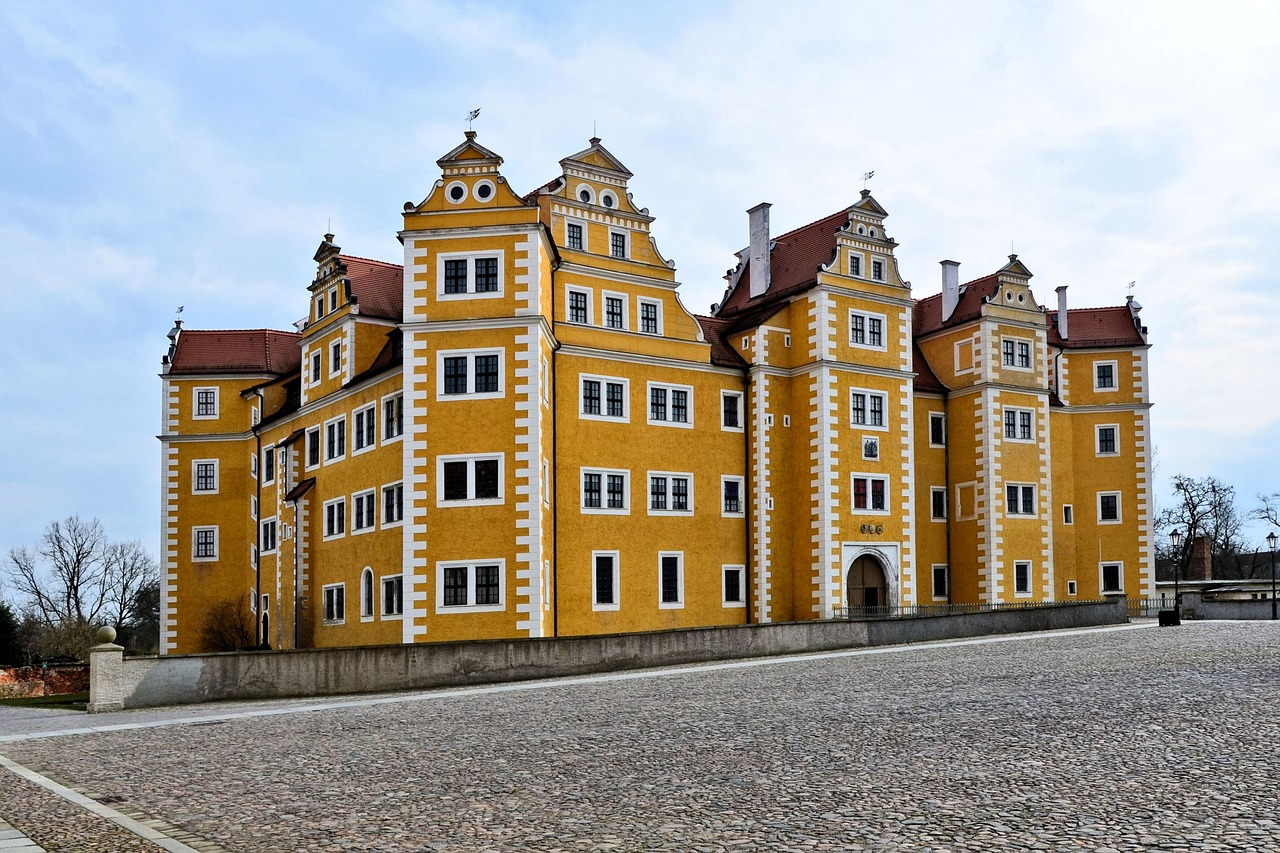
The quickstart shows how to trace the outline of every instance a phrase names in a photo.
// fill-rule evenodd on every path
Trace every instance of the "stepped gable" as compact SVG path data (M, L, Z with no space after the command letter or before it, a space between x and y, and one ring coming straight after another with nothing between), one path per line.
M913 380L913 387L916 391L936 393L944 393L949 390L935 375L918 345L913 344L913 368L916 374Z
M402 265L342 254L338 257L346 269L346 277L350 285L350 291L358 305L360 315L399 321L403 319L403 269Z
M1127 305L1096 308L1068 309L1068 339L1061 338L1058 332L1056 320L1058 311L1047 312L1049 327L1047 340L1050 345L1062 348L1090 348L1116 346L1143 346L1146 342L1138 321Z
M946 327L957 325L978 318L981 314L981 307L985 301L994 296L999 287L999 277L997 272L970 282L960 285L960 296L956 309L946 322L942 322L942 293L936 294L917 301L913 313L914 335L919 336L926 335Z
M301 354L299 343L301 335L297 333L265 329L251 330L184 330L177 339L169 374L182 374L239 373L285 375L299 370Z
M816 284L819 267L830 263L836 251L836 232L848 223L851 208L847 208L812 223L771 238L771 277L769 289L760 296L753 299L750 295L750 267L745 261L747 249L738 256L743 259L741 275L717 313L721 317L745 320L748 314L753 317L767 315L769 309L776 307L787 298Z
M733 321L724 319L694 314L706 340L711 346L711 360L713 364L741 369L749 365L726 340L725 336L729 331Z

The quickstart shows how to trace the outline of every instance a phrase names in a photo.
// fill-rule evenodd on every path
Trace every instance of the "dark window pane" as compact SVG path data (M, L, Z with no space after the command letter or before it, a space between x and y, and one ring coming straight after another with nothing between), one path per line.
M600 414L601 399L600 398L600 382L596 380L583 380L583 413L596 415Z
M619 383L606 383L607 403L607 413L609 417L624 417L623 394L623 386Z
M741 511L741 507L739 486L739 482L735 480L726 480L724 483L724 512L736 513Z
M460 357L444 357L444 394L467 394L468 358L464 356Z
M465 606L468 602L468 569L464 567L446 567L444 571L444 606Z
M676 603L680 602L679 587L679 558L672 556L663 556L661 567L661 594L663 603Z
M727 427L736 428L740 426L739 407L740 398L735 394L727 394L722 396L723 416L723 426Z
M871 480L871 508L874 510L885 510L885 482L882 480Z
M483 355L475 357L475 393L496 393L499 389L499 356L495 355Z
M689 422L688 408L687 404L688 398L688 392L681 390L673 390L671 392L671 420L674 422L685 423Z
M467 293L467 267L468 261L464 259L451 259L445 261L445 294Z
M601 505L601 474L587 473L584 475L583 498L584 506L590 508L599 508Z
M611 256L617 258L626 258L626 235L614 232L610 236Z
M499 567L494 565L476 567L476 605L495 605L500 603Z
M667 420L667 393L666 389L660 388L653 388L650 393L651 397L650 404L651 409L650 416L650 420L663 421Z
M741 585L741 572L738 570L727 570L724 575L725 581L725 600L729 602L738 602L742 600Z
M641 317L641 331L645 333L656 334L658 331L658 325L657 321L658 313L657 305L650 303L640 303Z
M621 475L607 475L607 504L609 508L625 508L625 494L624 490L625 478Z
M582 226L575 224L569 224L567 228L567 238L568 248L578 250L583 249L582 232Z
M467 483L468 463L464 461L450 461L444 463L444 500L467 500Z
M475 263L475 292L479 293L488 292L498 292L498 260L495 256L487 258L476 258Z
M615 604L613 578L613 558L609 556L597 556L595 560L595 604Z
M475 469L475 499L491 499L499 497L499 462L495 459L478 460L474 463Z

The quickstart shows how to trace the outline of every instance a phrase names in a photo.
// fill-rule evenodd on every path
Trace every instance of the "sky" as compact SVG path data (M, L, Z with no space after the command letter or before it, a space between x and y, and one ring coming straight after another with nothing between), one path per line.
M156 551L160 524L160 362L178 305L188 328L287 328L305 313L314 250L328 229L347 253L400 262L401 205L424 198L440 172L434 161L461 141L469 110L479 108L478 141L505 157L504 177L523 193L559 175L559 160L586 147L593 132L635 174L629 189L653 215L659 250L675 262L685 307L705 314L747 239L747 208L768 200L775 235L856 202L866 170L917 298L940 290L940 259L959 260L962 281L994 272L1014 250L1033 272L1032 290L1042 304L1056 305L1055 287L1068 284L1071 307L1123 305L1131 283L1150 333L1157 501L1168 502L1172 475L1213 476L1235 486L1242 511L1280 487L1280 336L1273 331L1280 306L1280 3L1233 2L1214 9L1187 2L861 2L779 4L767 2L599 3L368 2L364 3L53 3L12 0L0 5L0 269L4 269L0 390L0 550L35 543L48 522L74 514L100 518L115 539L139 539Z

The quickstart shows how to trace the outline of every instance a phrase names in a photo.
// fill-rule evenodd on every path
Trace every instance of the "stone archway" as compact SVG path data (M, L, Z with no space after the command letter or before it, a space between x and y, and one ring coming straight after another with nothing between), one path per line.
M889 605L889 586L885 564L877 557L870 553L864 553L853 559L846 576L846 603L849 608L881 608Z

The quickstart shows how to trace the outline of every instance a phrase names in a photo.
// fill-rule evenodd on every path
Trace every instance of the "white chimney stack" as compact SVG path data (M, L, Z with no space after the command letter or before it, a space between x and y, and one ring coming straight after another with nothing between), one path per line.
M957 308L960 294L959 289L959 262L948 260L944 260L940 262L942 269L942 318L943 322L947 321Z
M1067 285L1056 287L1058 298L1058 308L1056 316L1056 325L1059 336L1064 340L1068 339L1068 316Z
M749 250L750 296L754 298L763 295L769 287L771 274L769 213L770 203L762 203L748 210L750 239Z

